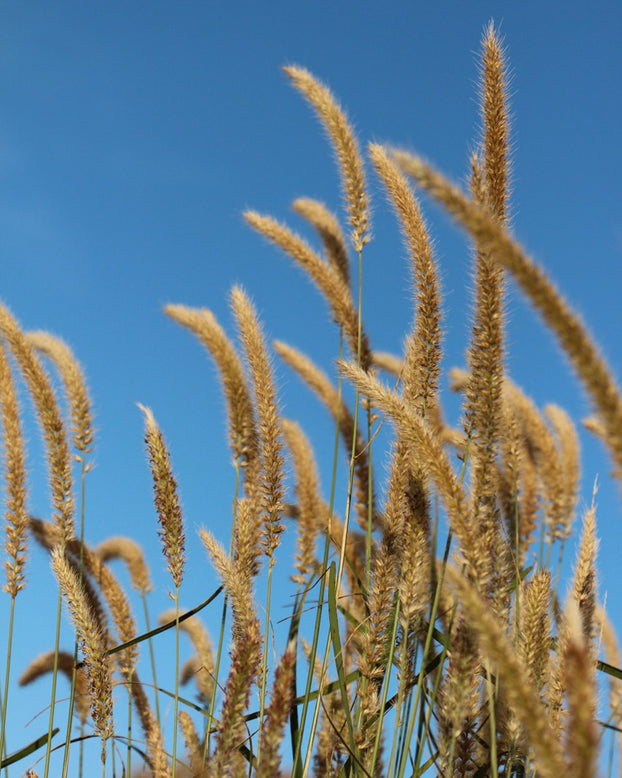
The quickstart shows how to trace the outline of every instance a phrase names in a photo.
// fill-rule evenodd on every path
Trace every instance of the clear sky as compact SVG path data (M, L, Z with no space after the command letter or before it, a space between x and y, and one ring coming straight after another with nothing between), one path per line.
M214 369L195 339L161 313L167 301L210 308L233 335L227 297L233 284L242 283L257 304L268 336L291 342L330 370L338 342L323 302L300 271L246 226L240 213L249 206L305 229L289 207L297 196L312 196L339 210L341 201L333 155L312 113L281 72L282 64L300 63L330 85L348 111L363 144L373 140L415 149L456 180L465 181L468 157L477 136L476 63L483 28L492 17L502 28L512 72L513 156L513 229L588 323L618 375L622 373L620 293L622 258L621 135L622 9L615 0L426 2L354 0L275 2L2 3L0 11L0 297L26 329L46 329L65 338L85 367L94 399L98 437L87 492L87 538L95 543L112 534L129 534L146 547L158 586L151 603L155 614L169 607L167 574L160 553L137 401L151 407L169 442L185 509L190 551L183 605L191 608L217 585L194 531L206 525L227 543L234 479L226 437L223 402ZM410 320L408 269L394 222L370 172L375 238L365 251L364 318L374 348L398 352ZM553 341L514 289L509 296L508 366L512 377L540 403L557 402L580 420L589 410L583 393ZM424 204L442 270L447 331L444 369L464 364L470 297L469 249L461 233L429 201ZM618 581L622 504L599 445L584 435L583 506L598 474L601 589L622 628L622 593ZM39 653L53 647L51 620L53 586L44 555L32 549L27 588L18 601L18 648L14 660L15 675ZM284 413L303 422L324 462L323 482L328 487L332 426L312 397L284 367L276 365ZM33 692L12 691L9 751L45 730L47 715L22 730L44 698L41 685ZM48 510L38 433L31 427L31 508L44 516ZM288 550L283 550L281 572L288 575ZM448 412L457 421L455 399Z

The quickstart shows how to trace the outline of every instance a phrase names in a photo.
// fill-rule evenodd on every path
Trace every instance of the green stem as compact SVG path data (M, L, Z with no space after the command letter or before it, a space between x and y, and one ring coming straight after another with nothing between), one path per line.
M422 658L422 668L425 667L430 650L434 633L434 625L436 621L445 572L452 540L452 533L449 531L445 547L442 566L437 584L431 611ZM422 693L422 689L424 678L424 674L422 671L419 675L414 697L413 705L409 722L406 742L411 743L415 724L417 710ZM406 767L407 761L405 754L402 754L398 772L396 778L403 778Z
M266 611L264 637L263 655L260 676L259 703L259 713L258 736L256 757L258 765L260 759L261 735L265 705L265 701L268 667L268 654L269 642L270 620L272 581L274 562L274 557L270 556L268 571Z
M161 724L158 687L157 680L155 656L154 647L152 638L148 638L148 643L150 659L154 688L154 698L156 717L159 727ZM143 607L146 628L147 632L151 631L150 621L146 596L145 592L141 591L141 596ZM130 698L132 696L130 691Z
M220 665L221 663L228 606L228 598L225 592L221 617L219 638L215 663L211 697L209 707L209 713L206 721L204 737L203 760L204 766L210 753L210 739L212 731L212 725L215 707ZM239 496L241 467L239 457L234 460L235 474L235 483L233 504L232 527L230 541L229 556L232 557L237 519L237 513Z
M176 757L177 749L178 721L179 693L179 674L180 654L179 650L180 646L179 609L179 586L177 585L175 589L176 630L175 631L175 686L174 709L174 727L173 742L172 765L172 778L175 778L176 772L177 761Z
M83 774L84 764L84 745L85 731L84 726L85 725L81 724L80 731L79 757L79 770L78 775L82 778Z
M331 541L331 525L335 503L340 434L340 409L342 388L341 375L339 375L337 413L333 451L333 461L328 513L328 527L326 532L320 576L320 583L312 643L308 663L308 668L303 705L300 718L299 731L299 736L294 744L292 778L303 778L303 772L301 768L301 753L303 736L307 717L320 633L327 576L328 563ZM343 332L340 330L339 341L339 359L343 353ZM322 688L325 670L324 668L318 687ZM312 747L313 735L309 741L309 752ZM305 757L305 765L309 758Z
M132 711L133 707L132 702L133 702L132 687L133 682L134 668L132 668L129 678L128 693L128 722L127 745L126 768L128 777L132 775L131 765L132 745ZM114 754L114 748L113 750L113 756Z
M71 732L75 701L75 697L78 655L78 641L76 636L74 643L74 657L68 713L67 720L65 746L62 773L62 778L67 778L71 740ZM85 485L86 465L85 456L80 456L80 540L79 575L79 583L82 587L83 567L83 557L85 526Z
M425 728L424 732L426 741L429 740L430 725L430 721L434 711L442 676L441 668L442 668L446 659L450 644L449 638L443 646L439 661L439 668L436 673L432 693L432 697L429 701L428 708L426 714ZM418 776L423 754L423 743L421 748L417 751L413 774ZM447 635L451 636L457 609L457 602L453 608L452 613L447 630ZM452 732L452 754L455 743L455 733ZM452 765L452 760L447 764Z
M379 705L379 714L373 751L369 771L371 775L375 775L376 771L376 763L381 740L385 709L386 702L388 695L389 686L395 651L395 645L398 627L400 611L400 603L399 596L396 596L396 600L393 618L393 623L390 635L389 651L387 656L386 669L381 699ZM400 701L400 690L403 695L403 682L405 679L405 673L400 678L396 715L396 730L399 717ZM403 656L406 655L408 638L405 631L403 645Z
M57 611L54 651L54 659L49 717L48 734L46 748L44 772L44 778L49 778L49 773L51 750L51 744L53 735L57 678L58 672L58 659L60 640L60 629L62 606L62 592L60 584L58 588Z
M0 736L0 754L4 754L6 746L6 720L8 705L10 670L12 650L12 644L14 621L15 599L15 594L11 598L8 639L4 687L5 693L2 702L2 720Z
M358 427L358 418L360 393L357 386L355 392L352 443L349 468L347 496L345 510L342 540L339 557L338 571L336 577L336 591L340 590L346 555L346 548L352 500L354 477L354 463L356 455L356 443ZM361 248L358 252L358 311L357 334L357 366L360 366L361 360L362 330L362 251ZM317 697L309 739L310 744L314 742L321 704L321 695ZM323 685L329 659L331 639L329 630L324 654L319 685ZM303 773L304 777L308 774L312 750L311 745L307 751ZM319 603L324 602L322 596Z
M490 737L490 757L492 778L498 778L497 747L496 717L495 712L495 690L491 675L489 663L487 659L485 668L487 692L489 711Z
M405 699L406 683L406 675L408 647L408 623L403 630L403 637L400 654L399 677L399 682L397 698L395 709L395 724L394 728L390 755L388 764L390 772L395 760L398 736L403 729L403 717L402 708Z

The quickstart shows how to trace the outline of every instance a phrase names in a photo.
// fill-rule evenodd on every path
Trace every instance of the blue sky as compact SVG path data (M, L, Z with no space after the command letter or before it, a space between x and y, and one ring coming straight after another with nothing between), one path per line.
M622 74L622 12L618 2L379 2L346 0L265 4L247 2L3 3L0 12L0 232L0 297L26 329L46 329L65 338L85 366L94 400L98 438L87 489L87 537L95 543L112 534L128 533L145 545L158 584L153 612L168 608L166 570L160 555L137 401L151 406L170 444L185 509L190 549L184 604L190 607L209 595L216 583L194 532L207 525L226 542L234 480L226 439L223 405L214 369L195 340L161 312L167 301L209 307L233 335L227 295L235 282L243 285L255 300L268 336L291 342L329 370L338 343L325 306L300 271L247 227L240 214L247 206L286 220L299 231L305 227L290 210L292 200L305 194L341 208L337 173L327 141L309 109L281 72L282 64L300 63L328 83L347 109L361 141L388 142L418 151L457 181L464 180L477 133L476 60L483 28L491 18L501 25L512 73L514 231L585 319L618 375L622 373L620 290L622 259L620 78ZM374 240L365 251L364 316L374 348L398 352L410 319L408 269L395 225L370 171ZM553 341L514 289L509 295L509 372L539 403L558 402L578 420L589 412L585 398ZM464 363L470 298L469 250L462 235L432 203L424 204L442 270L446 318L445 369ZM598 474L602 589L612 610L622 614L622 595L617 578L621 504L600 447L584 434L584 503ZM38 626L47 621L40 590L51 587L46 559L34 549L18 621L21 636L14 671L52 645L51 625L32 630L35 608ZM313 398L284 367L276 366L284 413L303 422L324 462L330 459L333 429ZM36 693L11 691L13 715L9 751L44 729L44 718L22 730L41 702L41 687ZM30 429L31 508L45 515L47 498L37 431ZM282 575L289 573L284 549Z

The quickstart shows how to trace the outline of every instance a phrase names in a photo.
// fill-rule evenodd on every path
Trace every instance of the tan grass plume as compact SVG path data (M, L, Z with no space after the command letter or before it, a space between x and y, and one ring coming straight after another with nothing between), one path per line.
M356 497L356 516L362 530L366 531L368 519L368 507L370 488L369 449L359 430L356 431L356 441L354 441L355 429L354 417L349 407L327 375L321 370L305 355L291 346L280 341L274 341L273 345L276 352L303 380L324 404L339 426L345 449L349 457L354 447L354 466ZM372 483L372 515L376 521L375 497Z
M259 442L252 399L243 366L234 346L212 312L206 309L196 309L181 305L168 304L164 309L166 314L196 335L211 355L218 367L228 407L230 443L234 456L245 467L252 463L256 467L259 454Z
M316 566L316 541L322 524L321 517L325 507L319 495L317 467L310 444L300 425L290 419L282 419L282 427L286 442L291 454L295 478L295 489L297 500L298 516L297 549L295 565L297 572L292 579L300 584L304 584Z
M55 395L48 378L27 339L6 307L0 305L0 331L4 337L20 367L34 401L46 444L52 502L55 514L54 519L59 529L59 537L62 542L74 534L74 506L70 457L65 428Z
M158 425L150 409L138 404L145 417L145 440L153 479L154 499L160 525L159 534L161 538L168 567L175 587L180 587L183 577L185 554L185 541L182 512L177 492L177 485L172 469L169 453Z
M25 586L24 571L27 539L28 517L26 509L26 477L24 444L21 427L19 407L9 362L3 345L0 340L0 404L3 434L3 455L5 490L5 525L6 539L5 543L6 559L5 563L6 579L4 588L13 598Z
M143 593L147 593L153 589L147 563L140 545L130 538L123 536L115 536L102 541L94 550L103 562L107 562L117 559L121 559L127 567L134 588Z
M92 407L83 370L69 346L61 339L46 332L37 331L26 333L26 337L31 346L51 359L60 373L70 405L71 411L73 437L75 449L81 457L91 451L94 437Z
M57 668L66 678L68 682L72 683L74 668L76 673L75 682L75 697L76 711L81 724L85 724L89 714L88 685L84 670L80 668L75 668L73 655L65 651L59 651L57 655ZM55 651L50 651L35 658L26 668L21 675L18 682L20 686L28 685L47 673L53 673L55 664Z
M113 733L112 669L110 660L106 653L106 641L90 611L81 589L78 578L66 561L61 551L56 546L52 552L52 566L69 606L69 611L84 653L86 671L89 681L89 690L92 716L97 731L102 740L102 761L105 760L106 743Z
M398 216L401 230L410 255L414 294L416 307L414 328L407 341L406 356L402 378L406 400L415 404L423 414L437 404L438 382L441 355L440 304L440 293L437 270L428 233L417 202L406 179L398 167L380 145L370 144L369 153L376 170L384 185L392 205Z
M369 210L363 163L355 136L346 116L329 89L307 70L298 66L288 66L283 68L295 87L301 92L313 107L325 128L334 147L338 159L342 182L352 233L353 246L359 253L369 240Z
M336 216L321 202L308 198L297 198L293 204L293 210L307 220L316 230L323 243L326 259L341 275L346 286L350 287L350 271L348 254L344 236Z
M336 322L342 327L353 358L357 357L360 348L360 361L363 368L368 369L371 363L371 353L368 339L364 332L359 336L359 319L358 312L352 300L351 292L339 272L322 260L301 237L297 235L284 225L272 218L253 211L247 211L243 214L248 223L255 229L273 242L294 259L307 273L322 293L329 305Z
M272 565L274 552L279 543L279 537L284 528L281 521L283 490L283 460L280 425L280 417L271 363L266 346L264 336L257 315L249 298L241 288L235 286L231 294L231 304L236 317L247 360L250 367L256 400L262 461L264 509L266 514L264 543L267 554Z

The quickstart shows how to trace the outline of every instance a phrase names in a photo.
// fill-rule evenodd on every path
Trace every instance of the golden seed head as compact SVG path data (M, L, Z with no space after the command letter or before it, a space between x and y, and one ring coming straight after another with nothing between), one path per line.
M138 404L145 417L145 440L153 479L154 501L160 525L159 533L171 577L176 588L180 587L183 577L185 554L185 540L181 507L178 498L176 481L173 474L169 454L161 432L150 409Z

